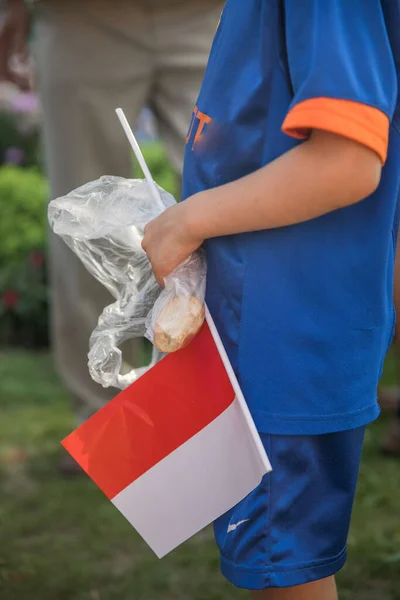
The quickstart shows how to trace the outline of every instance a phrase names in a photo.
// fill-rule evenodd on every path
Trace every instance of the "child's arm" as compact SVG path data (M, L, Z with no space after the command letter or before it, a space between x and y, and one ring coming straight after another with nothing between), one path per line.
M143 246L152 264L155 275L159 282L184 260L208 238L291 225L315 218L331 211L357 203L374 192L380 182L381 164L379 156L367 147L344 137L322 131L314 131L308 140L257 171L236 181L196 194L184 202L169 209L146 227Z
M315 131L308 141L286 153L263 168L236 181L194 196L182 205L182 213L186 213L186 223L195 238L203 239L242 232L274 228L299 223L358 202L374 192L380 182L381 164L378 154L361 144L327 132Z

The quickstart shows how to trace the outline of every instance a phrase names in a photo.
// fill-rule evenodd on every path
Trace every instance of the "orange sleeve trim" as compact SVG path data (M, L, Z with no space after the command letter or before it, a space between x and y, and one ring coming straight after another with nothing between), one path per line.
M379 156L384 165L387 155L389 131L389 119L387 115L377 108L358 102L346 100L320 97L306 100L294 106L292 110L288 113L282 126L282 132L299 139L306 139L312 129L320 129L343 136L358 142L374 150Z

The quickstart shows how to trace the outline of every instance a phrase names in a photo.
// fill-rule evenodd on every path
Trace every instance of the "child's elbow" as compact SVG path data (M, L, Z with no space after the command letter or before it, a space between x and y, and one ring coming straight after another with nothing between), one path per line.
M373 194L379 186L382 172L382 165L380 157L372 150L366 147L360 145L356 151L352 153L346 168L347 188L348 192L343 195L347 205L355 204Z
M343 208L357 203L374 193L380 184L382 165L381 159L375 151L362 144L345 137L321 131L315 131L310 140L314 147L314 152L321 164L326 166L325 173L329 173L326 183L330 190L328 194L332 202L332 209ZM322 166L321 172L325 172Z
M375 192L380 184L382 169L381 159L376 152L367 147L357 143L351 142L344 147L339 160L338 172L342 174L342 181L340 187L342 192L341 197L341 206L344 207L355 204L363 200Z

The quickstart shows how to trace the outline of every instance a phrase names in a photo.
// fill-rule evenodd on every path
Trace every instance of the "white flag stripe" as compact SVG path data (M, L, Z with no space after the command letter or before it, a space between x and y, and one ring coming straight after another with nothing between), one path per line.
M250 431L239 402L236 398L234 403L210 424L128 486L111 501L135 528L159 558L164 556L212 522L239 502L261 482L263 476L268 470Z
M206 305L206 320L215 343L235 393L242 410L245 419L253 437L254 442L258 450L267 473L272 470L270 462L252 417L233 369L230 362L226 351L223 345L222 341L208 307Z

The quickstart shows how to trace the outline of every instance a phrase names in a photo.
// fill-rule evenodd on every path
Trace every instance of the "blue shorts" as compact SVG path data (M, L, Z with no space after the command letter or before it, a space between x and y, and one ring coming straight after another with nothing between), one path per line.
M365 427L331 434L309 436L261 435L274 471L265 477L259 487L234 508L215 522L215 535L221 554L221 571L236 586L251 590L259 590L271 587L288 587L302 584L327 577L336 573L344 565L346 558L346 545L361 456Z

